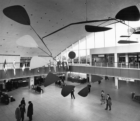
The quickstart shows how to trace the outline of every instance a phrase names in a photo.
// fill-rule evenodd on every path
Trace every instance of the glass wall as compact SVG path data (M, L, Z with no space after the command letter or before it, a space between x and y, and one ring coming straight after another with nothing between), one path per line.
M85 63L89 64L90 60L90 49L97 48L111 47L116 46L126 46L129 44L118 44L118 41L121 40L132 40L140 42L140 36L132 34L135 28L135 30L140 31L140 26L139 28L140 21L136 22L125 22L124 24L120 23L110 24L112 25L106 26L111 28L113 28L109 30L104 32L92 33L87 36L84 38L78 41L72 45L59 55L58 55L57 59L58 58L62 60L66 59L68 61L72 62L72 60L69 59L68 54L70 51L74 51L76 54L76 56L74 60L73 61L73 63ZM124 37L120 37L123 35L130 35L130 38ZM125 25L126 24L128 25Z

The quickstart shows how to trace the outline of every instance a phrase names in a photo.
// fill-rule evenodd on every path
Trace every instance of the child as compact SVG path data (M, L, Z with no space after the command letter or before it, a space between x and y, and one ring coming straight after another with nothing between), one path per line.
M101 92L101 105L104 104L105 104L105 94L103 90Z

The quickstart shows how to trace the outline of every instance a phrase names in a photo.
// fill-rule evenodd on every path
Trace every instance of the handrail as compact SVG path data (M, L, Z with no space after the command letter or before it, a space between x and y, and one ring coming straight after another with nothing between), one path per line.
M87 61L89 62L79 62L81 63L77 62L72 62L74 63L70 62L67 64L72 65L78 64L83 65L83 64L88 66L91 65L89 66L100 67L107 67L122 68L140 68L140 63L136 62L127 63L125 62L111 62L113 63L109 62L111 63L107 62L91 62ZM15 63L13 68L13 63L11 62L10 62L6 63L7 70L8 69L13 69L15 67L16 68L22 68L23 66L23 64L25 64L25 68L29 68L30 67L30 63L28 62L23 62L25 63L19 62L15 62ZM4 63L0 63L0 70L3 70L4 69L3 65L4 67Z
M92 62L89 62L85 63L87 62L84 62L80 63L69 63L69 65L73 64L74 66L75 64L82 65L83 64L88 66L91 65L89 66L100 67L108 67L121 68L140 68L140 63L136 62L126 63L128 62L111 62L113 63L105 62L94 62L90 63Z

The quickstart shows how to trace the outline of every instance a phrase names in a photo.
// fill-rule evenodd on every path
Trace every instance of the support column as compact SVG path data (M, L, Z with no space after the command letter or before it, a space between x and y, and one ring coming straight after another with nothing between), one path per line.
M68 73L70 72L66 72L65 75L65 79L67 82L68 78Z
M29 90L33 84L34 86L34 77L30 77L28 81L28 84Z
M87 78L89 83L91 83L91 74L87 74Z
M115 86L117 90L118 88L118 79L119 78L115 77Z
M118 63L118 60L117 53L114 53L114 67L117 67Z
M78 59L80 65L80 39L78 42Z
M91 84L91 74L89 74L89 81Z
M128 58L128 54L125 54L125 60L126 66L130 65L128 64L129 60Z
M85 37L85 43L86 55L86 65L87 63L87 37Z

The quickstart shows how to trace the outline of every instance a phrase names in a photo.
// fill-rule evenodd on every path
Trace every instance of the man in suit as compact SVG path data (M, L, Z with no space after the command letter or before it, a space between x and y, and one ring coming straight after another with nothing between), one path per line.
M22 104L26 105L24 97L23 97L21 101L21 106Z
M21 115L21 120L24 121L24 114L26 111L24 103L23 105L22 103L20 107Z
M90 92L91 86L90 82L87 86L88 86L89 94Z
M16 108L15 113L15 117L17 121L20 121L21 120L21 116L20 107L22 105L18 105L20 106Z
M27 112L27 117L29 117L29 121L32 121L33 109L33 105L31 101L28 102L29 104Z
M111 109L111 104L112 106L111 98L109 94L107 94L106 102L106 106L105 110L108 110L108 106L110 111Z

